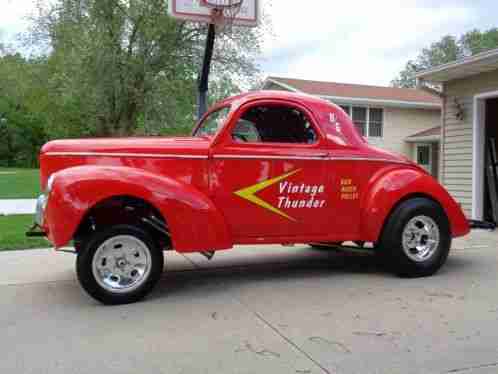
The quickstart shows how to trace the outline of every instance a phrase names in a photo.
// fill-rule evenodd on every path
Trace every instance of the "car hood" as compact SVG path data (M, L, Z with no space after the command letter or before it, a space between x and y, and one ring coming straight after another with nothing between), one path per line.
M400 162L408 164L426 173L428 172L415 162L407 157L401 154L383 149L369 144L369 148L371 153L376 157L395 162Z
M156 155L203 156L208 154L209 142L206 138L182 137L149 137L137 138L119 138L83 139L61 140L52 141L43 146L41 153L43 155L48 155L52 154L61 156L66 155L93 155L97 156L100 154L105 155L112 154L135 155Z

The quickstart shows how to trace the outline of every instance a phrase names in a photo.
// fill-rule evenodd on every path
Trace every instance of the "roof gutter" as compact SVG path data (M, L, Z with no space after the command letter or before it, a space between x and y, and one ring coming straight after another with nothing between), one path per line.
M444 71L458 68L462 66L480 62L484 60L493 58L498 57L498 49L495 49L484 52L459 60L438 66L431 69L426 70L415 75L416 79L426 79L430 81L430 76Z

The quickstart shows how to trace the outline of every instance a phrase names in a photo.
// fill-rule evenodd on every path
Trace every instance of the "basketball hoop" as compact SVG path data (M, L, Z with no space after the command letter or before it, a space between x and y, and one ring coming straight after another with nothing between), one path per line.
M206 7L211 9L211 14L212 22L219 28L223 29L228 32L231 32L232 27L236 18L240 11L244 0L201 0L201 4Z
M168 13L174 18L185 21L222 25L227 25L245 27L257 27L260 16L260 4L263 0L168 0Z
M198 117L201 118L207 110L207 95L209 88L209 77L215 42L217 33L229 39L233 26L240 27L257 27L260 16L260 7L259 5L262 0L168 0L168 13L172 17L182 21L208 24L206 43L202 65L198 80Z

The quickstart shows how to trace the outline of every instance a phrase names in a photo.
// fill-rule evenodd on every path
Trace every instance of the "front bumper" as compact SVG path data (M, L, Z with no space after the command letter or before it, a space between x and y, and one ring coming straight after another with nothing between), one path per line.
M40 195L37 200L35 214L35 222L38 226L43 227L44 223L45 210L46 210L48 200L47 196L43 195Z
M44 232L43 228L45 217L45 212L47 205L48 198L44 195L40 195L37 200L35 212L35 222L32 228L27 231L26 234L27 237L45 237L48 235Z

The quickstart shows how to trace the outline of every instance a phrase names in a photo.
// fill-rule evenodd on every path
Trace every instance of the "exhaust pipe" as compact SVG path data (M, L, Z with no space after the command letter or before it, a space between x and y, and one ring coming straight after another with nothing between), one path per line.
M476 230L476 229L483 230L487 230L492 231L496 230L497 226L496 223L492 222L488 222L475 220L469 220L469 225L471 229Z

